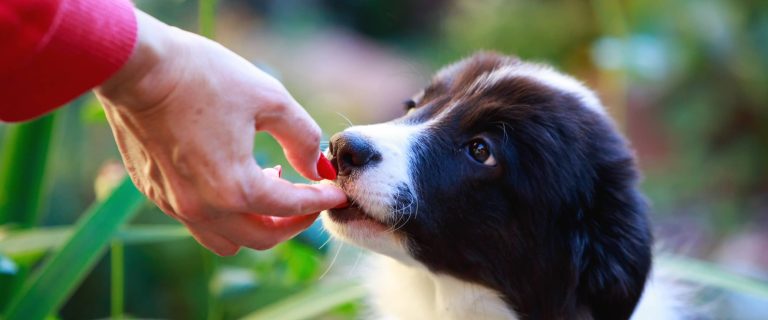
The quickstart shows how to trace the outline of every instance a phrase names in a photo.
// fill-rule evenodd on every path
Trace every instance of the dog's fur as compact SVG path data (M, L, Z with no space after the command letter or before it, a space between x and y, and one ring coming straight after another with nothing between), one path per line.
M643 197L637 189L638 174L632 153L593 93L577 81L549 67L491 53L480 53L438 71L429 86L406 103L406 116L383 124L352 127L332 137L329 157L340 173L336 183L347 192L353 206L323 213L324 225L334 236L384 255L371 278L374 305L380 315L396 319L629 319L643 292L652 262L652 241Z

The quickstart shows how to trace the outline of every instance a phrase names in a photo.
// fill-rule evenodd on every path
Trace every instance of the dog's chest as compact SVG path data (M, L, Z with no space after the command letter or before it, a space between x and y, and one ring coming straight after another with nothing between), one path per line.
M388 257L376 255L372 258L372 268L366 276L367 282L371 295L370 299L376 316L381 319L396 319L401 320L424 319L517 319L517 317L498 296L494 291L478 285L462 281L449 276L433 274L421 267L405 265Z

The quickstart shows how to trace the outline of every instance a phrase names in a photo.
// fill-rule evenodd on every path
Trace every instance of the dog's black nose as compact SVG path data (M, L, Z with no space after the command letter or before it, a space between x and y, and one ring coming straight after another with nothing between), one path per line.
M351 132L341 132L333 135L330 140L329 149L332 157L329 161L336 167L338 174L342 176L349 175L352 171L381 161L381 155L371 144L366 138L358 134Z

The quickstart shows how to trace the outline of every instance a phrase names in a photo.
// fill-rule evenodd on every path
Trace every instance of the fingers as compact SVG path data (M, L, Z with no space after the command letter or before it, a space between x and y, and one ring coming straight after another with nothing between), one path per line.
M267 176L265 173L260 179L253 181L254 185L252 188L254 195L248 199L247 208L246 212L255 212L275 216L292 216L301 215L318 212L344 204L347 200L347 196L341 189L336 186L328 184L316 184L312 185L302 184L294 184L283 179Z
M236 214L223 219L216 220L212 226L221 231L230 241L257 250L267 250L282 242L286 241L311 225L317 217L318 214L313 214L287 218L248 214Z
M317 209L314 213L296 216L284 217L265 215L254 213L245 213L231 212L225 215L219 215L215 218L205 219L192 222L188 220L186 223L192 234L202 245L219 255L226 256L235 254L241 245L247 247L258 250L265 250L291 238L311 225L319 214ZM260 178L283 182L293 187L293 185L279 178L281 171L281 166L266 168L259 171L263 174ZM296 213L289 209L285 209L290 211L292 215ZM271 211L255 211L260 212L273 212Z
M207 226L198 227L188 224L186 225L195 239L202 245L211 251L221 256L230 256L236 254L238 251L240 246L226 238L216 233L209 231L211 229Z
M278 108L279 112L273 115L269 114L265 115L263 119L257 119L258 129L267 131L276 138L283 148L287 159L294 168L304 177L311 180L321 180L322 177L318 174L317 163L320 152L319 144L321 137L321 131L319 127L308 114L294 99L289 97L284 105Z
M273 217L257 215L243 215L254 222L256 226L264 226L269 231L256 234L253 240L257 241L257 247L246 245L247 247L259 250L260 247L268 249L279 243L289 240L305 229L312 225L320 213L314 213L309 215L290 217Z
M293 217L276 217L248 214L233 214L217 219L192 224L188 226L194 237L204 246L219 255L228 256L235 254L241 245L256 250L267 250L282 242L286 241L311 225L317 217L318 213Z

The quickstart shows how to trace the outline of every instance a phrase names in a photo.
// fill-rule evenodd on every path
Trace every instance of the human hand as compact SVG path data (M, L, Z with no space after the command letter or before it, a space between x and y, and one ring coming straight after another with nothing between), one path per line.
M321 133L317 125L279 82L234 53L214 42L194 34L168 26L137 10L139 33L137 45L131 58L123 68L95 91L103 105L127 170L135 185L166 213L186 225L200 243L220 255L232 255L242 246L263 250L291 237L311 224L319 211L346 203L346 197L340 189L327 184L293 184L280 178L277 170L260 168L253 158L253 138L256 131L264 130L274 136L282 146L291 165L306 178L320 180L319 168L324 168L325 178L333 178L333 169L325 158L320 156L319 144Z

